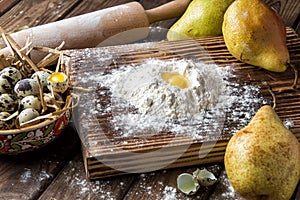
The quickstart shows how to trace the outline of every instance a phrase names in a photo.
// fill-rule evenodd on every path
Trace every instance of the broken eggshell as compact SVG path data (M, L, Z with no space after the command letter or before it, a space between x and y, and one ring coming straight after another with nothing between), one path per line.
M186 173L182 173L184 174L180 174L177 178L177 186L179 190L188 195L192 195L196 193L200 187L197 180L190 174Z
M217 179L212 172L211 172L206 169L200 169L202 170L197 169L197 170L193 172L193 177L194 177L199 181L200 185L205 186L212 186L217 180Z
M68 88L68 79L67 75L61 72L54 72L48 77L47 82L47 86L50 91L53 90L53 92L62 93L64 93Z

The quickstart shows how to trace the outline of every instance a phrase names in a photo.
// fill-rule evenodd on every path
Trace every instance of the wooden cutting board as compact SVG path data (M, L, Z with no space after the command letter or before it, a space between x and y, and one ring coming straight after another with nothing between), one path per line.
M214 62L221 67L226 66L232 66L230 82L240 91L246 86L260 88L252 93L259 100L245 107L238 103L227 109L224 118L225 122L218 134L203 132L201 139L193 139L188 135L182 135L178 136L171 132L162 131L150 137L146 137L147 133L138 137L121 137L115 133L111 122L114 113L109 112L96 114L91 118L88 113L79 117L75 111L76 119L80 118L79 123L75 119L73 123L78 123L78 130L83 143L82 147L87 179L95 179L135 172L141 172L163 168L175 168L215 162L222 162L226 146L232 134L233 130L237 130L250 120L259 107L265 104L272 104L272 92L276 97L276 111L282 120L289 123L290 129L300 141L300 90L291 88L295 75L295 69L289 68L285 73L274 73L242 63L231 56L226 47L222 37L208 37L194 40L166 41L98 48L68 51L72 61L70 72L73 86L86 88L91 86L80 82L77 77L83 74L108 74L113 69L132 64L139 64L150 58L164 59L191 59L208 63ZM106 105L110 103L110 96L106 88L95 85L91 90L75 90L82 97L78 109L86 109L86 100L94 95L96 105ZM300 40L298 36L291 28L287 28L287 44L290 52L291 62L295 67L297 74L300 67ZM205 53L199 48L200 44L205 49ZM232 113L235 113L235 120L232 120ZM150 154L162 149L158 154ZM244 117L245 113L248 113L248 117ZM239 116L238 112L244 113Z

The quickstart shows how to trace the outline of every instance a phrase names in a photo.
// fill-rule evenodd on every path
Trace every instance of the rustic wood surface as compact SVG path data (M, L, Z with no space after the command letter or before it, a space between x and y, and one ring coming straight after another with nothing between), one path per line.
M176 188L176 179L177 175L183 172L193 172L197 167L191 167L167 170L144 174L125 175L119 177L115 177L89 182L86 178L81 150L80 140L77 135L76 131L71 122L69 127L61 137L48 146L36 151L14 156L0 156L0 199L6 200L21 199L27 200L40 199L50 200L72 199L154 199L230 199L242 199L231 189L222 163L218 163L197 166L199 169L205 167L211 170L218 178L218 182L213 187L207 188L203 188L194 196L188 197L179 192ZM130 2L125 0L111 0L109 1L99 0L0 0L0 26L4 28L8 31L16 30L25 26L34 26L47 23L112 6L128 2ZM300 7L300 2L292 0L264 0L274 7L283 17L287 25L295 29L298 34L300 34L300 22L299 17ZM156 0L140 0L141 4L147 9L153 8L169 1L165 0L160 1ZM171 26L176 19L172 19L152 24L152 26L161 26L167 28ZM300 187L299 185L292 199L300 199ZM293 112L287 112L285 116L293 116Z
M276 110L280 117L283 121L293 119L294 126L291 129L300 142L300 92L290 88L294 81L294 72L291 68L280 75L256 68L238 61L231 56L226 47L222 37L208 37L203 39L170 42L166 41L158 42L154 44L141 46L138 50L132 50L137 45L128 45L116 47L108 47L103 51L97 48L86 50L77 50L69 52L71 59L75 61L71 67L71 79L76 85L83 77L79 74L99 74L104 72L109 73L110 69L115 69L124 65L141 63L150 58L167 59L190 57L195 60L201 60L206 63L210 63L214 62L220 66L232 66L231 70L235 78L231 78L230 82L234 83L238 83L237 90L245 85L256 85L260 87L259 96L267 100L270 99L270 93L267 87L271 87L276 97L277 104ZM226 119L223 126L224 131L216 136L212 133L200 132L201 138L190 143L192 139L188 134L179 137L175 137L170 132L164 133L158 133L152 138L147 137L147 133L139 133L139 137L148 139L136 139L133 137L117 137L115 131L110 129L110 120L114 114L106 111L104 116L101 111L93 120L89 119L82 125L85 127L84 135L86 142L84 152L84 157L89 178L94 179L117 175L121 173L117 170L107 167L102 163L104 155L110 158L109 161L130 169L141 170L145 170L149 167L159 166L166 158L176 154L183 145L190 145L188 149L174 162L165 168L174 168L199 165L207 163L222 162L226 146L231 136L230 130L237 126ZM300 46L300 38L295 34L293 30L287 29L287 43L291 57L291 64L300 69L300 56L299 52ZM136 152L155 151L156 149L165 148L171 141L175 144L170 148L162 152L156 157L145 157L141 158L141 163L137 161L135 156L128 156L124 155L124 149ZM250 110L249 106L258 108L262 105L260 103L244 106L233 105L229 112L224 114L230 118L230 113L245 110ZM78 92L82 97L82 105L79 105L80 110L88 105L83 102L90 102L89 99L92 93ZM94 98L98 99L99 103L103 106L110 104L109 95L103 96L97 94ZM113 62L107 65L98 62L100 53L102 58L112 56ZM201 152L207 153L205 159L198 159ZM208 51L206 54L202 54L199 44ZM106 134L99 134L99 128L102 128ZM98 94L103 94L108 89L104 88L101 93L101 88ZM94 127L98 122L101 127ZM212 116L212 121L218 121ZM112 142L108 144L107 137Z

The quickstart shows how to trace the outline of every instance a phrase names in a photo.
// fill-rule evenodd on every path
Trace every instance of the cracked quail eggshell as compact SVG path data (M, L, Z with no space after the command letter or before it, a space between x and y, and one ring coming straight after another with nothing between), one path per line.
M188 195L192 195L196 193L200 187L200 186L195 178L190 174L186 173L181 173L177 178L177 186L179 190Z
M200 185L205 186L212 186L217 180L217 179L214 174L206 169L200 169L202 170L197 169L194 173L193 171L193 176L196 177L200 184Z
M54 72L48 77L47 82L47 86L50 91L51 91L51 87L53 91L59 93L64 93L68 88L68 79L67 75L61 72Z

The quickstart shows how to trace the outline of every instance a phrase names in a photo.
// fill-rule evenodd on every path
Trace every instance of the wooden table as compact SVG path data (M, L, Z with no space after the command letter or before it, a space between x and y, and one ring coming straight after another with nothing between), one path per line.
M85 175L80 142L72 121L61 137L49 145L41 149L36 151L14 156L0 155L0 199L8 200L15 199L43 199L47 200L76 199L164 199L240 199L230 186L222 163L215 163L207 165L169 170L163 170L151 173L126 175L93 181L88 181ZM8 31L11 31L26 25L31 26L35 26L104 8L128 2L130 0L112 0L108 1L96 0L22 0L0 0L0 25ZM214 186L207 188L201 188L196 195L187 197L177 190L176 185L176 179L179 174L185 172L192 172L197 168L202 168L205 167L210 170L218 177L218 181ZM300 1L278 0L274 1L268 0L264 0L273 6L283 16L287 26L294 28L300 34L300 25L299 21ZM167 2L167 0L161 1L140 0L145 8L151 8ZM153 26L169 27L176 19L173 19L153 24ZM300 187L299 185L292 199L300 199Z

